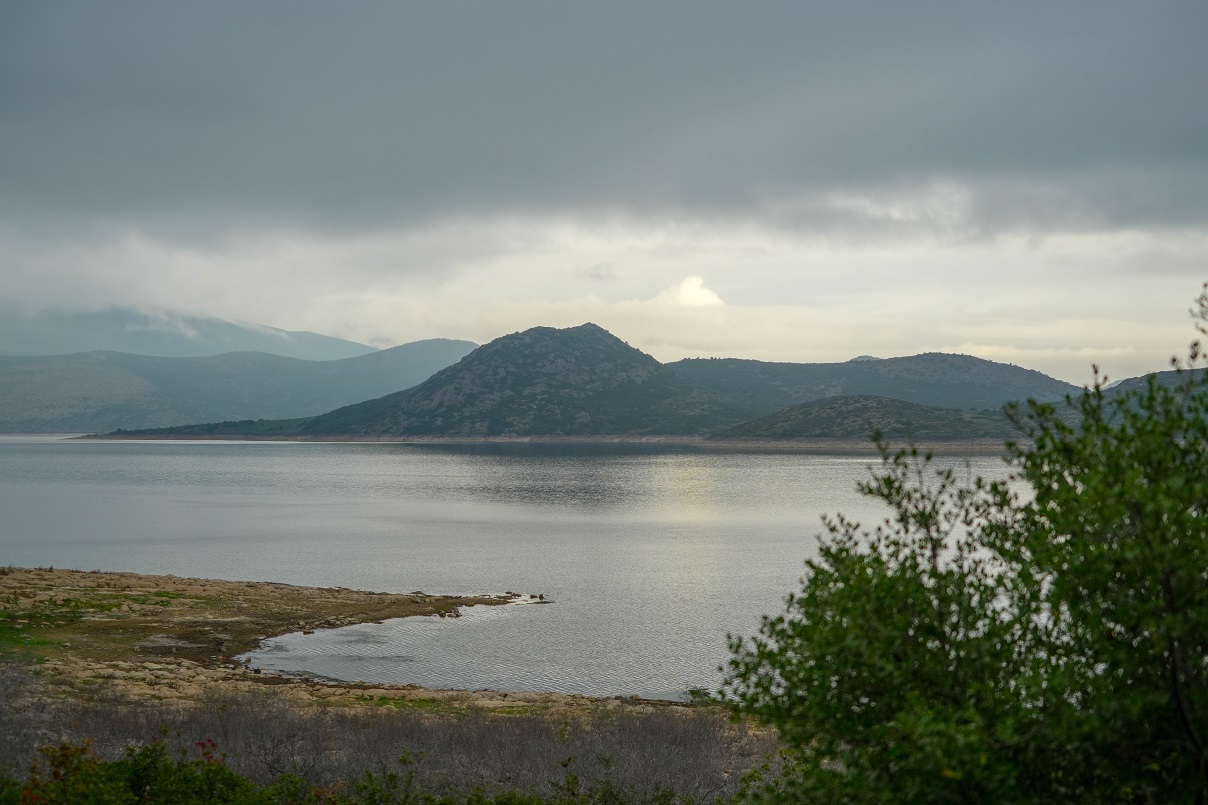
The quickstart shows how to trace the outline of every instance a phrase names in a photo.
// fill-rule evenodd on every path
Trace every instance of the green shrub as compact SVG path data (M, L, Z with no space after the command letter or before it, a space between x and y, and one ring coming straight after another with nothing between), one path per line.
M26 782L7 781L1 802L46 805L62 803L66 805L140 803L150 802L201 805L208 803L238 805L257 805L277 802L275 798L225 767L222 757L214 753L212 741L199 744L199 756L191 760L182 757L172 758L161 742L126 750L126 756L117 761L104 762L92 756L90 744L86 742L79 745L63 744L42 748L40 761L35 761Z
M809 562L803 590L789 598L786 614L765 620L759 636L735 640L723 693L738 710L776 727L788 748L784 775L751 786L749 796L770 801L902 802L1049 802L1053 801L1204 802L1208 797L1208 426L1208 373L1183 369L1173 384L1150 381L1120 394L1105 393L1098 379L1067 412L1033 403L1012 413L1029 440L1008 448L1015 484L958 480L954 472L934 469L927 455L883 448L883 471L860 489L890 505L890 520L870 532L840 517L828 522L818 559ZM1192 345L1190 367L1202 360L1198 345Z
M197 758L189 759L180 753L174 758L162 742L131 748L120 759L106 762L93 756L89 742L77 745L64 743L43 748L25 781L0 778L0 805L125 805L129 803L162 803L166 805L266 805L273 803L330 803L334 805L690 805L692 801L665 790L646 795L622 790L607 781L585 787L571 773L546 796L507 791L491 793L479 788L460 794L423 791L416 778L411 755L399 758L399 769L383 766L354 780L346 791L339 785L329 788L314 787L298 776L283 775L269 785L259 786L228 769L212 741L199 742Z

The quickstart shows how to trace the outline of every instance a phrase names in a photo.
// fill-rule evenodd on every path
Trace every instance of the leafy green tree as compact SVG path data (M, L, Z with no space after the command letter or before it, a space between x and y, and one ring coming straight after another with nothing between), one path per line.
M722 693L740 711L777 728L786 746L783 774L751 788L751 798L773 801L1202 802L1208 794L1208 373L1181 368L1173 383L1149 382L1121 393L1105 392L1100 379L1066 410L1033 402L1011 413L1028 438L1007 446L1012 481L991 483L935 469L926 453L883 449L883 470L860 488L888 504L893 514L872 531L840 517L828 521L818 558L808 562L805 583L780 616L765 619L758 637L732 640L732 656ZM1201 363L1200 348L1193 344L1188 367Z

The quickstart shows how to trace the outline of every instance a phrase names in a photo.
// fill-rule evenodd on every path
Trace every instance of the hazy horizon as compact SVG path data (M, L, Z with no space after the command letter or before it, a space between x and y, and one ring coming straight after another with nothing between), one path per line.
M254 322L234 321L203 315L192 316L169 310L108 308L100 311L75 311L45 310L53 324L73 323L73 316L83 313L83 324L74 331L57 333L41 348L26 349L14 348L12 337L20 325L13 326L11 316L3 322L8 328L0 326L0 357L49 357L101 350L170 358L209 356L232 352L265 352L282 356L322 361L337 360L428 341L457 341L439 336L398 344L376 347L308 331L288 331ZM912 357L926 353L909 352L898 354L863 354L809 363L839 363ZM144 318L136 328L113 329L127 312ZM47 322L42 320L42 333L35 330L23 335L19 346L26 346L46 335ZM1090 385L1092 374L1089 367L1085 378L1054 378L1079 385ZM110 330L89 332L87 325L100 319L110 325ZM229 325L247 329L242 337L223 328ZM724 356L690 355L684 359L713 360ZM464 341L479 346L520 331L512 331L480 343ZM1133 376L1112 375L1109 379L1112 384ZM557 329L570 329L595 322L582 322ZM199 330L198 325L218 327L217 331ZM1149 371L1163 371L1170 368L1168 364ZM612 332L626 344L625 334ZM188 349L189 342L194 342L197 349Z
M709 356L813 363L947 351L1021 365L1082 385L1096 362L1115 379L1163 369L1194 335L1187 312L1208 272L1208 108L1202 102L1208 5L1184 2L1017 3L984 7L940 2L827 6L689 3L572 5L544 2L334 6L322 3L169 5L141 0L103 4L13 2L0 12L0 279L0 311L160 309L327 335L381 347L429 338L487 340L531 327L596 323L662 361Z

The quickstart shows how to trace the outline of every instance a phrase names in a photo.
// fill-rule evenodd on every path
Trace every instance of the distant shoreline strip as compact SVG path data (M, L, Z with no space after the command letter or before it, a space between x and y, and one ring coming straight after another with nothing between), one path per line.
M878 448L869 440L821 438L793 438L789 439L705 436L497 436L475 437L399 436L332 436L314 437L284 436L278 437L223 435L171 435L91 434L74 438L90 440L131 441L200 441L398 444L422 446L539 445L560 446L624 445L658 447L706 452L818 454L823 455L878 455ZM1002 455L1007 452L1002 441L994 439L972 439L918 442L917 449L939 455ZM894 449L911 446L907 439L892 439L888 442Z

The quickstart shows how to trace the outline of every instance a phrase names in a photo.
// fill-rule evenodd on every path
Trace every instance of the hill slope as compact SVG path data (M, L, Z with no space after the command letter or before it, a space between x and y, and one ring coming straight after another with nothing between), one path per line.
M1144 388L1148 382L1149 377L1154 377L1158 384L1168 387L1176 387L1200 376L1207 369L1201 368L1178 371L1172 369L1123 379L1104 390L1105 395L1109 397L1128 391L1136 391Z
M471 342L436 339L421 341L342 360L306 361L262 353L245 352L195 358L166 358L111 352L88 352L62 356L0 357L0 432L103 432L118 429L154 428L188 422L310 416L353 402L414 386L475 348Z
M304 331L288 331L256 324L238 324L214 317L195 316L169 311L146 311L118 308L98 311L75 311L49 310L30 315L10 310L0 311L0 355L58 355L100 350L166 357L208 356L231 352L261 352L307 360L335 360L376 352L375 348L360 343Z
M924 440L1007 439L1016 437L1020 434L1001 411L962 410L929 406L881 397L863 395L830 397L797 405L768 416L730 428L720 435L779 439L799 438L869 439L878 430L887 438Z
M841 395L867 395L885 397L926 405L973 409L997 408L1008 402L1028 399L1055 400L1081 389L1036 371L964 355L930 353L908 357L821 364L776 363L735 359L687 359L667 365L692 383L725 395L756 415L769 414L802 402Z
M565 329L540 327L495 339L413 389L333 411L307 422L302 432L315 436L348 435L430 435L453 436L534 435L685 434L708 432L747 419L747 413L715 393L697 388L675 372L591 323Z

